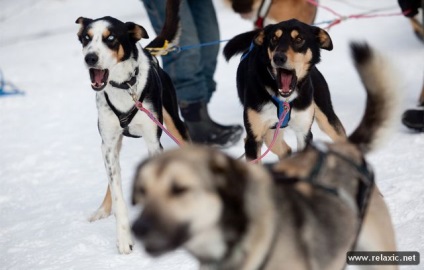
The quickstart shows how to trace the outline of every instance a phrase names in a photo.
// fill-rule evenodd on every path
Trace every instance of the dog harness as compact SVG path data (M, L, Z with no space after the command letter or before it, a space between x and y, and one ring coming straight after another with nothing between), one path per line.
M358 173L358 186L356 196L356 203L358 210L359 226L358 226L355 238L350 250L355 250L356 245L359 237L363 222L373 189L375 185L374 173L370 165L363 159L361 165L358 165L351 160L347 157L337 152L330 150L324 143L317 142L309 144L318 151L319 155L316 165L310 174L307 180L309 182L316 186L336 195L343 200L343 198L337 189L320 184L315 181L316 178L320 172L323 165L328 155L334 155L343 160L355 168Z
M139 138L142 136L137 136L130 134L128 125L129 126L132 120L138 112L138 108L134 105L130 110L126 112L122 112L117 109L111 102L106 92L104 92L106 101L110 108L118 118L121 128L123 128L123 135L129 137L135 138ZM137 81L136 77L140 69L137 67L134 72L134 75L127 81L119 84L110 80L110 84L114 87L126 90L128 90L135 85ZM147 83L145 87L146 89L150 87L153 81L158 81L151 78L154 76L158 76L156 70L153 70L157 67L153 64L149 72ZM140 102L144 101L146 91L143 91L140 96L138 100Z
M280 119L280 118L283 113L285 109L284 102L275 96L272 96L272 100L273 104L277 107L277 118ZM280 128L284 128L287 127L290 120L292 107L292 102L290 102L289 105L290 105L283 122L282 123L280 127ZM271 129L276 129L277 127L278 122L271 127Z

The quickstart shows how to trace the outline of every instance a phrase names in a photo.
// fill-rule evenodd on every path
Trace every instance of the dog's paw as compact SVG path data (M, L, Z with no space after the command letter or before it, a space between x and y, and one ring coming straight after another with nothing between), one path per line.
M129 233L129 229L125 230L126 229L120 229L118 232L117 246L120 254L128 254L132 252L133 248L133 244L131 234Z
M93 222L101 219L109 217L111 215L111 211L110 210L108 211L106 210L102 207L101 207L91 215L88 220L90 221L88 222Z

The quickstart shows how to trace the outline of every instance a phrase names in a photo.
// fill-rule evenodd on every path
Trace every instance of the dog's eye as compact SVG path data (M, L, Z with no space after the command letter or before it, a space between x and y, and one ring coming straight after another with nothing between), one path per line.
M136 189L138 194L144 196L146 193L146 189L142 186L138 186L140 187L136 187L138 188Z
M170 189L171 195L175 196L179 196L187 192L189 188L181 186L174 184L171 186L171 191Z
M89 35L86 35L85 34L84 39L88 41L92 39L91 38Z
M108 41L114 41L115 40L115 36L113 35L109 35L107 38Z
M273 36L271 40L271 44L274 45L277 43L278 39L278 37L274 36Z

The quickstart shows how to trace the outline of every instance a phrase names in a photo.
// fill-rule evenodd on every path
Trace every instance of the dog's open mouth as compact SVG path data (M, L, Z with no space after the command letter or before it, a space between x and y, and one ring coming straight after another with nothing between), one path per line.
M91 85L94 90L99 91L103 89L107 84L109 73L108 69L103 69L105 70L99 69L90 68L89 70L91 81Z
M287 97L295 90L297 82L297 79L296 74L294 70L289 70L281 68L277 68L277 76L276 80L277 82L278 90L281 96L286 97Z

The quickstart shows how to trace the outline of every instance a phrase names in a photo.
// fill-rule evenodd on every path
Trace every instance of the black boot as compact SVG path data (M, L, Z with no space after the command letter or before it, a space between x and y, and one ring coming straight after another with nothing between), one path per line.
M417 130L423 132L424 132L424 110L406 110L403 115L402 118L402 122L406 127Z
M211 119L208 113L206 103L202 102L197 102L186 105L185 104L181 105L181 112L189 132L192 141L196 143L216 146L224 148L232 146L239 141L243 132L243 127L240 125L232 125L226 126L218 124Z

